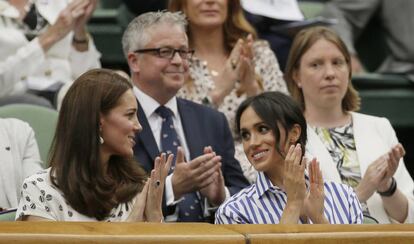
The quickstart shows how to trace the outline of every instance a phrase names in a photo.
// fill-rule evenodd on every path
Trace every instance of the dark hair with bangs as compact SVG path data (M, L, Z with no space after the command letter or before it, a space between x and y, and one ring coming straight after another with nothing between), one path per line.
M237 133L241 133L240 122L241 116L248 107L251 107L255 112L273 132L275 137L276 145L280 145L280 139L281 137L279 127L280 125L285 131L285 135L286 137L289 130L290 131L296 123L301 127L301 135L296 143L300 143L302 148L302 156L304 155L307 138L307 127L306 122L299 104L290 97L280 92L265 92L247 99L238 107L236 114L236 127ZM282 155L284 155L279 148L275 149Z

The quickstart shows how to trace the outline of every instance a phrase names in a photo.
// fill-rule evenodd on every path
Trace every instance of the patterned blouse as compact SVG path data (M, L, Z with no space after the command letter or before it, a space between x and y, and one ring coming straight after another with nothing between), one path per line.
M22 188L20 200L16 215L16 219L20 219L24 215L29 215L46 218L46 219L58 221L98 221L97 219L82 214L73 209L66 201L62 192L51 183L50 176L50 167L49 169L41 171L25 179ZM129 216L132 205L131 201L130 203L124 203L120 204L110 212L110 216L103 221L112 222L117 222L126 221L127 217Z
M362 178L361 173L360 166L355 144L352 120L350 123L341 127L329 128L331 129L315 127L314 129L316 133L324 144L331 156L333 160L336 164L342 183L350 186L354 188L358 186ZM362 203L361 202L364 214L369 215L369 211L366 203Z
M255 41L253 45L254 53L255 72L262 78L264 91L279 91L288 94L287 86L283 78L283 74L279 67L277 60L267 41L261 40L259 41ZM214 89L214 80L207 66L207 62L194 57L190 62L190 75L193 81L192 83L187 84L178 92L177 96L183 98L199 103ZM236 87L225 97L223 102L218 108L219 111L224 113L229 123L234 138L238 137L235 132L235 114L238 107L247 97L245 93L238 97L236 93L240 85L236 82ZM244 154L240 141L236 140L235 144L236 148L236 158L240 161L242 169L249 181L253 182L256 177L256 172L247 160Z

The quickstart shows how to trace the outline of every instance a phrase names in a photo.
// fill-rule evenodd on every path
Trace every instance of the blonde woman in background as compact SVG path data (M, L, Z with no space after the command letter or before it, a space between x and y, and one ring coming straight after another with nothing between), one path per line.
M287 88L281 71L275 55L266 41L257 40L257 33L244 17L241 5L239 0L190 0L186 1L172 0L169 4L169 11L181 11L186 14L189 22L189 28L187 32L189 39L190 47L195 50L195 54L190 61L190 76L185 86L179 92L177 96L213 107L224 113L232 129L236 147L236 157L240 162L243 172L251 183L256 177L256 172L245 157L241 143L234 132L235 112L238 106L248 97L256 95L265 91L280 91L287 94Z

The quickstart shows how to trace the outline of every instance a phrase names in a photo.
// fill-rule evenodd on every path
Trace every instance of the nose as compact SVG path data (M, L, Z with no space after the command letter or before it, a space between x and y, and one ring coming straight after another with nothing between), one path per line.
M260 137L260 136L255 133L253 133L250 135L249 146L249 147L254 149L255 147L259 146L261 142Z
M182 64L184 60L183 59L179 54L179 52L177 51L175 51L171 60L171 63L176 64Z
M138 133L142 131L142 127L138 120L138 119L135 115L136 120L135 118L134 125L133 129L135 133Z
M325 70L326 78L329 79L333 79L335 75L335 70L332 64L327 64Z

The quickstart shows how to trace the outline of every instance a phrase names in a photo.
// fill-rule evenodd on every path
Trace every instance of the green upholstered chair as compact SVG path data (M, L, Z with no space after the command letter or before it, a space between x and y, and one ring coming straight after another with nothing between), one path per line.
M15 219L16 212L15 210L13 211L7 211L0 213L0 221L14 221Z
M28 123L33 129L35 133L35 137L37 141L39 148L41 158L43 162L47 162L47 158L48 154L54 134L58 116L58 112L54 110L39 106L32 105L26 104L13 104L0 107L0 118L16 118L24 121ZM48 165L44 165L45 167Z

